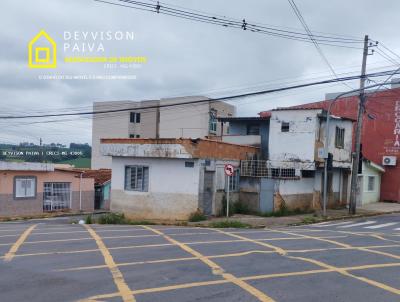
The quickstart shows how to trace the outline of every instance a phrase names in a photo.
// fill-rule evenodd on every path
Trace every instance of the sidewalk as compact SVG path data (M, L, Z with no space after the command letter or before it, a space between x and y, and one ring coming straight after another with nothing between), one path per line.
M277 217L265 217L250 215L235 214L229 218L229 220L242 222L248 224L252 227L262 227L283 226L299 224L305 224L314 223L322 221L364 217L391 213L400 212L400 203L388 203L381 202L377 203L371 203L358 208L356 215L349 215L348 209L331 209L327 210L327 218L322 217L322 213L306 214ZM189 225L202 226L207 226L214 222L225 221L226 217L216 217L209 220L198 222L189 222Z

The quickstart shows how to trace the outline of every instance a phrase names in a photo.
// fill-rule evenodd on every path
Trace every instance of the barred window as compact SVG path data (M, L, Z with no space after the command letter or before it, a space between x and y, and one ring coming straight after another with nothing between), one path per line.
M342 149L344 148L344 144L345 130L344 128L336 127L335 138L335 147L338 148Z
M271 170L272 178L295 178L296 176L296 170L292 168L272 168Z
M148 167L144 166L126 166L125 171L125 190L136 191L141 191L146 192L148 191L149 173Z
M281 127L281 132L289 132L290 128L290 124L287 122L282 122Z

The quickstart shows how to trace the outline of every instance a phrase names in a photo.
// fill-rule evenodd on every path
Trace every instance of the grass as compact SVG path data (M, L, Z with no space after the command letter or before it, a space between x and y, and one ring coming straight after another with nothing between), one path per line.
M150 221L142 220L133 220L125 217L125 215L120 213L107 213L101 215L97 218L91 215L86 216L85 221L86 224L98 223L99 224L105 224L136 225L155 225L156 223Z
M305 214L309 214L314 213L314 211L306 209L307 210L301 210L303 209L297 208L292 210L287 208L284 204L282 204L278 211L272 212L261 213L260 217L261 216L266 217L278 217L289 216Z
M77 168L90 168L91 166L91 158L77 158L75 159L67 160L59 162L57 163L64 164L68 164L73 165Z
M209 226L213 228L247 228L251 227L250 225L236 220L226 220L222 221L217 221L210 223L210 225Z
M207 217L199 210L196 211L190 214L188 221L191 222L198 222L202 221L207 220Z
M321 221L317 218L312 216L308 217L304 217L302 221L303 224L310 224L315 223Z

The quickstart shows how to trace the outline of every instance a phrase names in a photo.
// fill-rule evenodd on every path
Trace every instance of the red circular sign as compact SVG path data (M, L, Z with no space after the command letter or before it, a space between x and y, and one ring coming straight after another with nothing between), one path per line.
M233 165L230 164L226 164L224 167L225 174L228 176L233 176L234 174L234 170L235 170L233 166Z

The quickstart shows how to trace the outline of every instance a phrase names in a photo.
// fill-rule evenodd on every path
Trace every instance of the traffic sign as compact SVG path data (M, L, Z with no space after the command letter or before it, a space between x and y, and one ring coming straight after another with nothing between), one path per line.
M226 164L224 167L224 171L227 176L233 176L234 174L234 169L233 165L230 164Z

